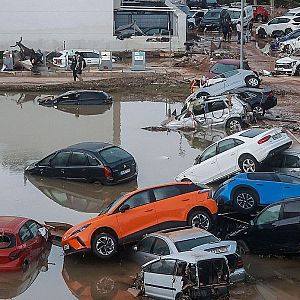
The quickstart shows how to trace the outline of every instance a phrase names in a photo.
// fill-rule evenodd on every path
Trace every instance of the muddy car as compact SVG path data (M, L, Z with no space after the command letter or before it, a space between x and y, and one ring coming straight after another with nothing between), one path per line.
M297 50L290 56L278 59L275 64L275 68L274 70L276 74L296 75L300 76L300 50Z
M214 97L205 97L197 99L192 98L188 98L179 116L178 114L174 119L163 125L170 129L189 128L214 126L220 126L228 128L232 130L240 130L245 124L250 123L251 116L249 107L235 96L218 96Z
M150 296L156 299L189 299L193 300L200 299L222 299L228 299L229 295L228 289L229 285L229 270L226 258L219 255L202 251L196 252L188 252L170 255L160 259L156 259L142 266L142 284L145 296Z

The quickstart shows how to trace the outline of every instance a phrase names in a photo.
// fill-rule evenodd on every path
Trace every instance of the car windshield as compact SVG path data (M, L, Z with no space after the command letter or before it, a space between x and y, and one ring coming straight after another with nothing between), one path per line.
M124 197L125 196L121 196L121 197L117 199L111 203L98 214L101 215L112 212L122 201Z
M229 64L219 63L217 63L211 67L210 71L215 74L223 74L223 73L237 69L238 67L237 65Z
M209 11L205 14L204 19L216 19L220 18L220 11Z
M196 247L206 244L210 244L219 242L219 239L217 238L213 235L209 235L207 236L201 237L185 240L179 241L174 243L176 247L179 252L183 252L188 251Z
M111 147L98 152L108 165L109 164L116 163L116 162L124 160L132 159L132 157L129 153L122 149L118 147Z
M230 14L231 19L239 19L240 17L241 12L239 11L228 10L229 16Z
M11 248L15 246L15 236L11 234L0 233L0 249L4 249Z
M300 50L298 50L294 52L293 55L294 56L298 56L296 57L300 56Z
M284 15L289 16L293 16L297 13L292 12L288 12Z

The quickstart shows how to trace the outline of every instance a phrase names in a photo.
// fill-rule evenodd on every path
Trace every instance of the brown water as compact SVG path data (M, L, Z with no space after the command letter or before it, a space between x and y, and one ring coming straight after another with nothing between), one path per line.
M124 101L120 95L114 95L115 101L112 106L76 110L69 108L65 111L39 106L34 100L35 94L0 95L0 199L1 215L19 215L32 218L41 222L48 221L74 224L94 216L106 205L124 193L133 190L138 186L143 187L172 181L177 174L191 165L195 157L212 142L224 137L225 133L219 130L194 133L189 132L182 134L175 132L150 132L140 128L148 126L159 126L160 122L166 118L167 104L163 101L141 101L136 97L132 97L132 101ZM40 264L33 265L28 273L12 277L0 272L0 298L37 299L132 299L126 291L139 267L124 258L117 257L107 263L90 257L81 258L73 257L64 258L61 248L53 245L48 261L48 271ZM113 143L121 146L133 154L138 164L139 172L138 182L110 187L105 187L99 184L77 183L51 179L35 178L24 179L23 172L25 166L33 160L38 160L57 149L82 141L101 141ZM236 286L233 291L233 297L237 299L296 299L300 293L299 281L300 275L300 260L261 259L251 256L246 259L249 272L261 280L258 284ZM180 108L182 104L174 103L171 109ZM262 298L260 294L273 295Z

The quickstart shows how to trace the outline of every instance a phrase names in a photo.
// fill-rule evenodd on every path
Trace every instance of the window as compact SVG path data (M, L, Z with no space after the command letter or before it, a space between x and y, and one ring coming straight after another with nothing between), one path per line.
M236 146L238 146L244 144L244 142L238 139L234 139Z
M218 243L219 241L219 239L213 235L207 235L209 236L200 237L187 240L183 240L181 241L175 242L175 245L177 249L179 252L183 252L188 251L195 247L207 244Z
M213 145L209 147L209 148L204 151L201 157L201 162L202 162L213 157L217 154L217 144L213 144Z
M284 206L283 215L284 219L298 217L300 217L300 201L296 201L294 202L290 202L285 204Z
M175 270L176 261L174 260L169 260L164 259L160 260L151 264L150 269L149 271L152 273L168 275L173 275Z
M236 143L235 143L234 139L226 139L228 140L224 140L220 142L219 143L218 145L219 151L217 152L222 153L235 147L236 147Z
M84 58L99 58L99 54L92 52L86 52L82 53Z
M54 156L56 154L52 154L43 159L38 163L40 166L49 166L51 160Z
M241 134L239 135L243 137L253 138L265 132L266 130L267 129L257 128L252 128Z
M14 235L12 234L7 234L2 232L1 234L0 232L0 250L2 249L6 249L14 247L16 244L16 239Z
M92 166L98 166L99 164L98 160L96 158L91 156L92 155L87 155L89 165Z
M284 167L287 168L299 168L300 166L299 162L299 158L298 156L290 155L286 155L285 158Z
M289 18L279 18L278 20L278 24L288 23L290 20Z
M207 103L207 106L208 112L212 112L226 109L227 107L224 101L214 101L216 102L211 102Z
M105 162L109 164L124 160L132 159L132 157L129 153L122 149L117 147L111 147L100 151L101 158L102 157L105 161Z
M281 182L292 184L300 184L300 178L295 177L284 174L277 174L277 175L279 178Z
M27 227L26 223L25 225L23 225L19 231L19 235L22 242L23 243L31 239L32 238L31 233Z
M75 100L79 98L80 94L76 93L78 94L74 93L70 93L72 94L63 95L59 98L62 100Z
M270 181L276 181L276 180L272 173L247 173L247 178L251 180L255 180Z
M86 155L83 153L77 152L73 152L70 159L69 164L71 166L86 166L88 165L88 161Z
M157 201L168 198L177 196L177 195L181 194L181 192L177 186L175 185L171 186L167 186L159 188L154 189L154 193L156 201Z
M293 21L293 22L300 23L300 17L296 17L298 18L294 18ZM299 15L298 13L297 16Z
M143 239L139 242L137 246L137 250L143 252L150 253L153 243L155 240L155 238L150 236L151 237L147 237Z
M30 221L26 223L33 236L34 237L38 236L39 229L43 227L39 224L33 221Z
M134 195L127 200L125 201L124 205L126 205L126 204L130 206L130 208L133 208L147 204L151 203L149 195L149 191L148 190L146 191L140 192Z
M272 20L267 24L269 25L273 25L278 24L278 19L274 19Z
M224 76L224 78L229 78L238 74L240 72L237 70L232 70L230 71L229 71L223 74Z
M281 206L280 204L271 207L264 211L260 214L256 221L256 224L259 225L269 224L274 222L278 220L280 215Z
M239 66L238 65L230 64L217 63L211 67L210 71L215 74L223 74L223 73L237 69L238 69Z
M167 243L163 240L159 238L156 238L156 241L153 248L152 253L156 255L164 256L165 255L169 255L170 253L169 247L168 247Z
M66 167L69 159L70 153L71 152L60 152L55 155L55 156L51 161L51 166L54 167Z

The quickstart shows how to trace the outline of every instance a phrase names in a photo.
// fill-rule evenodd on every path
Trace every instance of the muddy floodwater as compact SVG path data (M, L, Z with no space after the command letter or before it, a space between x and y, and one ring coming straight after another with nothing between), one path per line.
M142 187L173 181L177 174L191 165L197 155L210 144L226 135L222 130L211 130L195 133L189 132L183 133L159 131L148 131L141 128L149 126L158 126L166 117L169 107L165 101L142 101L134 95L131 100L123 99L121 95L113 95L115 102L109 106L79 108L65 107L64 110L39 106L35 100L36 94L2 94L0 98L0 204L1 215L16 215L29 217L41 222L60 222L74 224L95 216L104 207L124 193ZM53 245L49 257L31 267L26 274L14 274L0 273L0 299L105 299L125 300L134 298L126 291L139 267L122 255L109 261L101 261L89 256L83 258L78 256L64 258L61 247ZM83 141L102 141L120 145L131 153L137 161L139 173L138 182L109 187L105 187L99 184L88 184L33 177L24 178L23 172L26 165L60 148ZM249 283L237 285L232 291L232 299L300 299L300 258L261 258L257 256L246 256L245 265L252 278ZM172 103L171 109L181 109L181 103Z

